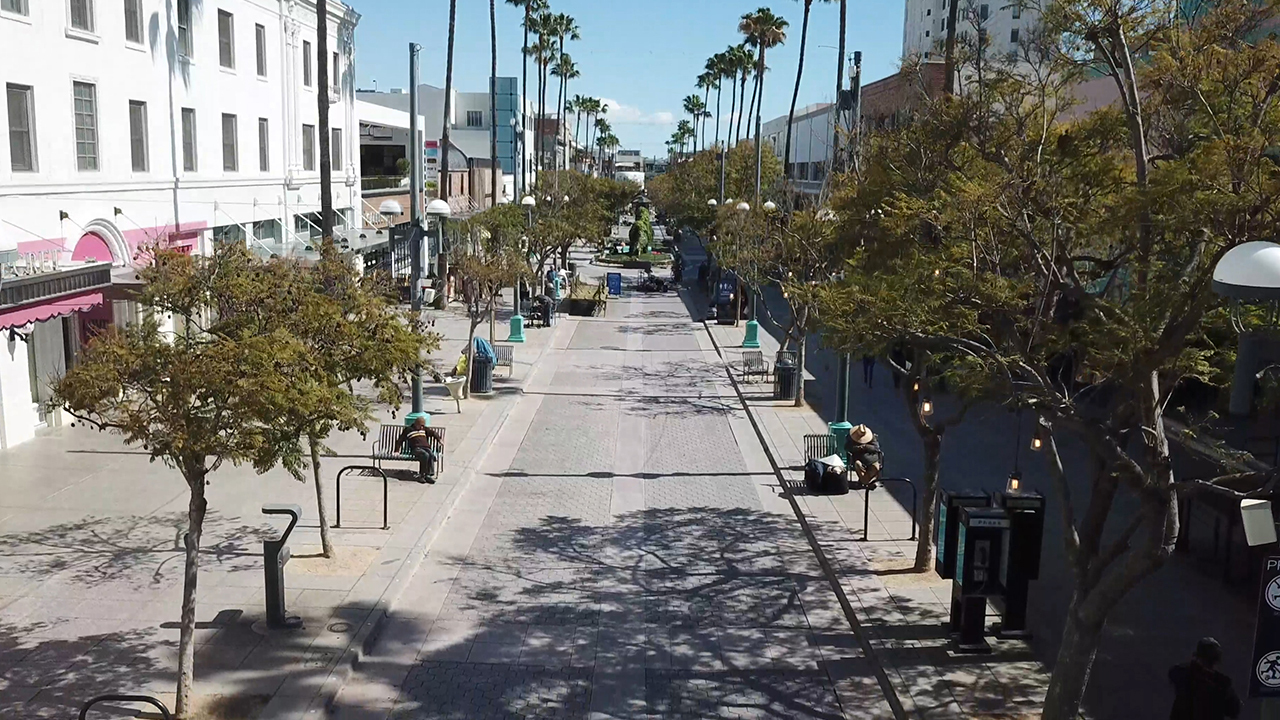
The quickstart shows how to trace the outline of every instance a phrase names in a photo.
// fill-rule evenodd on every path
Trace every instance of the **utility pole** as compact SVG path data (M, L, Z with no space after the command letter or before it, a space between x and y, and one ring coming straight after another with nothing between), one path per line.
M852 162L855 173L861 173L860 157L861 125L861 87L862 51L854 51L854 66L851 73L852 114L850 126L851 146L851 152Z
M852 425L848 421L850 398L851 353L845 352L840 356L838 372L836 380L836 398L835 421L829 425L829 431L835 438L836 450L843 458L845 443L852 429ZM860 148L861 82L862 51L854 51L854 65L850 74L852 115L850 143L852 147L850 153L855 174L860 171L859 152Z
M422 245L425 236L422 229L422 204L424 147L419 132L418 82L419 78L419 54L421 46L415 43L409 43L409 88L411 184L410 189L410 228L408 239L410 246L411 270L411 308L415 318L420 318L422 310L422 298L423 266ZM423 401L422 367L420 360L414 367L412 378L412 411L405 419L406 425L410 425L419 417L424 415Z

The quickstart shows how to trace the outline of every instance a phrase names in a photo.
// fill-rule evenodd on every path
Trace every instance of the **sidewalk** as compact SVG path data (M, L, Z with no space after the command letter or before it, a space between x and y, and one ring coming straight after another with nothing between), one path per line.
M320 559L314 488L277 469L260 476L250 468L225 467L212 474L199 577L195 692L200 705L227 718L298 718L329 703L368 644L374 640L419 562L471 479L555 333L553 328L527 331L528 343L516 346L511 379L500 369L492 396L464 401L460 414L442 386L428 384L426 402L432 425L448 428L447 457L439 482L428 486L391 472L388 503L390 530L383 532L381 479L348 472L343 484L342 527L331 530L336 558ZM0 703L0 717L72 718L86 699L102 693L147 693L173 707L183 562L181 548L188 494L179 475L109 434L63 426L0 455L6 493L0 499ZM284 525L259 514L263 503L293 502L303 507L303 519L289 540L294 558L286 568L287 610L304 618L303 630L265 631L261 539L278 536ZM334 477L343 465L366 465L373 437L350 433L328 439L335 454L322 462L330 522L336 521ZM450 366L466 340L466 317L452 309L434 313L445 343L433 359ZM399 425L408 404L373 421Z

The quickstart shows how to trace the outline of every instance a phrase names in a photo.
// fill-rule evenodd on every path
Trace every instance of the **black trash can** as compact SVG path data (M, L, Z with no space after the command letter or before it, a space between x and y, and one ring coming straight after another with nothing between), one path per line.
M494 360L488 356L476 354L474 358L474 364L471 377L470 392L477 394L493 393L493 378Z
M792 352L780 352L774 370L774 399L791 401L796 398L799 378L799 370Z

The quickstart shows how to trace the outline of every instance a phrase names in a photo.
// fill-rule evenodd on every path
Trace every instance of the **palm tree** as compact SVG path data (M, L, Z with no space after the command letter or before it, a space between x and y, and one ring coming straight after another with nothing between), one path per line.
M794 116L803 74L807 40L807 35L812 5L814 0L800 0L803 4L803 13L802 30L796 79L788 117L783 156L784 176L789 182L794 164L790 160L790 153L792 138Z
M685 155L689 154L686 148L688 142L696 137L696 131L693 126L688 120L682 119L678 123L675 135L679 142L681 153ZM691 96L695 100L699 99L695 96Z
M726 147L733 145L735 117L739 111L737 102L739 69L741 62L741 56L739 52L739 46L729 46L723 54L723 77L731 80L731 105L729 121L726 131L725 142Z
M572 16L562 13L556 15L554 23L559 46L556 57L558 66L564 64L568 57L565 53L565 45L566 39L577 41L581 39L580 28ZM580 76L574 66L572 75L566 76L561 74L561 86L557 104L557 135L562 134L561 124L565 121L564 103L567 98L567 80ZM570 59L569 66L573 65Z
M594 139L598 141L602 128L606 134L611 132L611 125L601 116L609 114L609 106L601 100L597 100L595 105L596 111L593 126L596 131Z
M529 37L533 15L545 11L547 7L547 0L506 0L507 4L514 6L523 10L524 16L522 23L524 30L524 36L522 48L523 64L522 91L522 105L520 111L522 129L521 136L521 143L527 128L522 127L527 124L526 112L528 105L527 89L528 71L528 62L530 55ZM527 182L528 168L525 162L528 150L522 147L521 170L521 193L527 192Z
M441 157L439 197L448 202L450 190L449 169L450 132L452 110L452 89L456 14L457 0L450 0L450 7L448 27L444 111L441 141Z
M693 125L690 126L694 133L694 148L696 151L697 123L700 121L702 113L705 109L702 99L696 95L689 95L683 101L683 110L693 118Z
M565 122L569 110L567 106L567 87L568 81L581 76L581 75L571 57L567 54L562 54L552 70L552 74L560 78L561 88L560 117L557 124L557 134L562 136L563 132L561 127ZM564 168L568 168L568 142L566 141Z
M735 136L735 144L741 140L743 120L749 118L749 113L746 113L746 88L748 78L756 66L754 51L744 43L737 48L740 52L738 58L739 62L737 68L740 78L739 116Z
M722 91L722 82L724 78L724 53L717 53L706 61L705 69L707 74L711 75L713 84L717 92L717 102L715 114L715 135L714 146L718 147L720 140L720 126L722 107L721 103Z
M704 122L699 128L699 133L702 149L705 149L705 118L711 116L707 111L709 99L709 93L712 88L717 85L717 80L715 75L709 67L703 73L698 76L696 86L704 91L702 117Z
M501 182L501 176L497 151L497 127L496 86L498 59L497 42L496 0L490 0L491 42L491 53L490 106L491 111L490 126L491 176L491 207L495 207L498 203L498 186Z
M532 18L532 31L538 35L536 43L529 47L527 52L533 58L538 71L537 102L536 116L534 128L535 142L535 167L540 171L544 160L543 145L542 120L545 116L546 102L547 74L550 63L554 61L555 44L553 22L554 16L544 12Z
M595 146L603 150L604 146L600 143L604 137L612 133L610 124L606 119L598 117L594 123L596 132L595 139ZM600 160L598 166L602 174L603 172L603 151L600 155ZM601 111L602 114L607 112L607 106L601 104Z
M759 8L756 12L744 14L738 28L747 38L748 42L758 50L756 78L755 82L760 102L755 108L755 128L756 172L755 197L759 203L761 189L761 107L763 103L764 79L766 68L766 53L768 49L781 45L786 39L786 29L790 26L786 20L776 15L768 8Z

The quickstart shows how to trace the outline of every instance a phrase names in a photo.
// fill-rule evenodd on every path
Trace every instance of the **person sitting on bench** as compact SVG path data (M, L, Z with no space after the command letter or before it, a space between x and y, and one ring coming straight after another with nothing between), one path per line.
M418 417L412 425L406 427L400 436L398 445L406 448L408 452L416 457L419 463L419 480L426 482L434 482L435 468L437 457L436 451L432 447L432 440L441 440L439 431L426 425L426 418Z
M874 483L878 479L883 463L883 454L874 433L863 423L852 428L845 445L845 451L849 467L856 473L861 483L865 485Z

